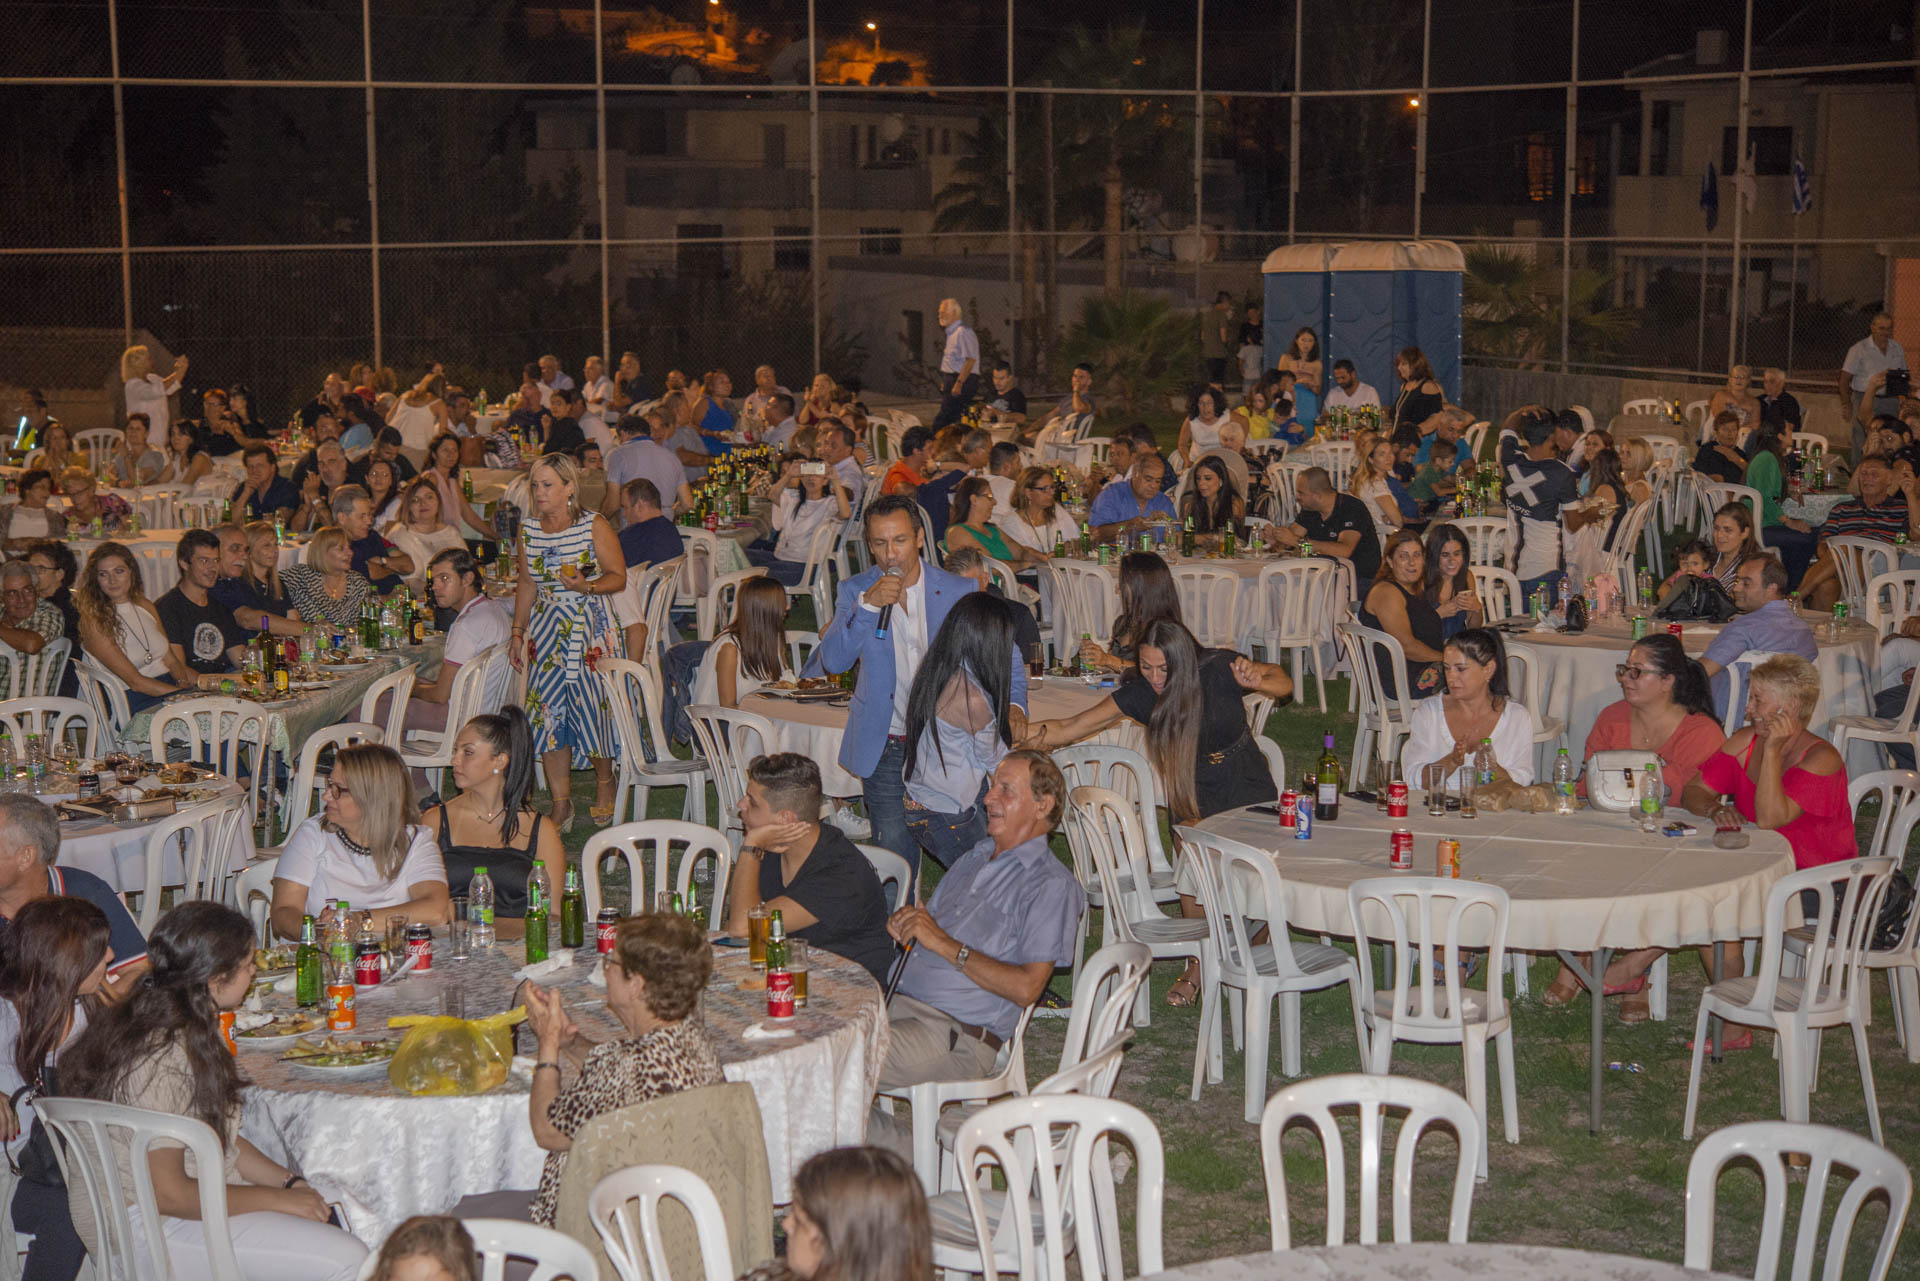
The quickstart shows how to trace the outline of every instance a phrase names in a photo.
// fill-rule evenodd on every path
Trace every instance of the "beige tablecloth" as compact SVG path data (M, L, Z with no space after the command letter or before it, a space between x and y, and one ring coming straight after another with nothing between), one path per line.
M362 1239L376 1243L410 1214L445 1213L465 1194L536 1187L546 1155L533 1140L528 1117L531 1059L521 1058L505 1084L484 1096L416 1097L398 1092L382 1074L371 1080L325 1080L279 1061L283 1048L241 1049L241 1067L254 1083L245 1093L242 1132L269 1156L307 1174L329 1197L346 1205L351 1227ZM762 1115L775 1202L789 1201L792 1173L817 1151L860 1143L889 1035L880 990L864 969L814 948L808 1005L788 1026L793 1036L749 1040L747 1030L765 1024L765 992L738 988L748 971L744 949L716 949L716 965L699 1013L728 1079L752 1084ZM388 1017L459 1009L469 1018L507 1009L523 955L521 943L504 943L461 962L451 960L444 928L436 931L433 971L358 994L358 1037L384 1035ZM605 1006L604 990L588 983L597 961L590 945L542 984L561 993L585 1035L600 1042L626 1035ZM292 997L276 994L268 1008L291 1013ZM532 1039L522 1031L519 1045L529 1051Z
M1389 864L1389 837L1402 824L1414 832L1414 873L1432 875L1440 837L1460 840L1461 876L1506 888L1512 899L1507 947L1530 951L1678 947L1761 935L1766 895L1773 882L1795 868L1786 838L1750 827L1750 848L1724 852L1711 843L1711 824L1691 819L1701 835L1679 840L1643 834L1629 817L1587 810L1571 816L1487 812L1476 819L1427 817L1416 788L1415 808L1407 820L1390 821L1375 810L1345 811L1338 822L1315 823L1311 840L1301 841L1278 827L1278 817L1248 809L1231 810L1203 821L1200 827L1272 852L1290 897L1284 916L1296 928L1310 933L1353 934L1347 887L1363 878L1395 875ZM1484 914L1469 915L1463 945L1484 945ZM1245 884L1249 916L1270 910L1250 881Z

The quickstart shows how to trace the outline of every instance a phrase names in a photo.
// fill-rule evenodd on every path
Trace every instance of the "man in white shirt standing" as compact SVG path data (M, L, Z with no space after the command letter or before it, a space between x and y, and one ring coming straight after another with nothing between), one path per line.
M1874 374L1895 370L1909 370L1907 358L1902 346L1893 339L1894 319L1889 313L1881 312L1873 318L1869 336L1858 341L1848 351L1838 378L1838 391L1844 414L1852 426L1853 459L1856 466L1864 454L1864 426L1856 414L1861 396L1871 393L1876 395L1875 412L1898 413L1898 396L1884 394L1885 378L1874 383Z
M962 308L956 299L948 298L939 303L938 318L946 334L940 368L941 406L930 428L935 433L959 419L975 396L979 384L978 371L980 352L977 336L971 328L962 323Z
M1335 386L1328 391L1322 403L1322 420L1326 411L1335 408L1355 409L1363 407L1380 407L1382 402L1376 389L1358 379L1357 372L1351 360L1342 359L1335 361L1332 370Z

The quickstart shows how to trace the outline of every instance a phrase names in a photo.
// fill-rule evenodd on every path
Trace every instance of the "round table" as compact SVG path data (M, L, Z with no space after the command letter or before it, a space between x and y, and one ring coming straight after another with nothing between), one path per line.
M1824 524L1835 507L1852 496L1846 489L1809 491L1797 499L1787 498L1780 503L1782 512L1789 517L1799 519L1816 526Z
M1535 710L1560 719L1568 728L1569 745L1578 753L1600 712L1621 697L1613 666L1625 661L1632 642L1630 621L1619 616L1594 621L1585 633L1569 634L1546 631L1524 631L1507 636L1508 642L1528 646L1541 658L1539 680L1544 706ZM1829 720L1836 715L1873 715L1875 633L1869 625L1854 619L1836 633L1829 618L1804 611L1818 646L1816 666L1821 679L1821 702L1808 728L1824 738ZM1721 629L1719 624L1685 623L1679 639L1692 657L1699 658ZM1652 628L1665 626L1655 619Z
M1483 811L1477 819L1427 816L1417 787L1408 819L1394 821L1375 809L1347 810L1337 822L1316 823L1307 842L1280 833L1277 817L1245 807L1215 815L1198 826L1272 853L1289 895L1283 916L1304 933L1351 935L1355 932L1346 892L1360 878L1395 875L1389 865L1389 834L1402 825L1414 833L1414 872L1431 875L1438 838L1458 839L1462 876L1504 888L1512 896L1506 947L1515 951L1557 952L1578 971L1572 953L1593 952L1593 972L1604 972L1609 951L1658 947L1670 949L1757 937L1764 931L1767 891L1795 865L1785 837L1749 827L1750 847L1730 852L1712 845L1710 822L1689 819L1701 834L1680 839L1642 834L1635 819L1587 809L1572 816ZM1591 1121L1599 1129L1604 1001L1592 1001ZM1241 883L1250 917L1273 912L1249 877ZM1482 946L1485 914L1471 914L1463 924L1463 945Z
M99 877L118 893L143 891L146 883L146 843L149 831L164 818L123 822L63 820L60 824L61 842L56 865L77 868ZM163 884L179 884L185 878L177 846L170 842L164 854ZM253 835L250 827L236 849L228 871L240 871L254 854ZM237 794L242 788L231 778L220 777L191 784L217 790L221 798ZM48 803L73 797L63 792L43 796ZM149 777L148 786L156 786Z
M531 1058L518 1058L506 1083L483 1096L417 1097L399 1092L384 1076L358 1081L319 1080L280 1061L281 1047L241 1050L241 1067L254 1083L246 1092L241 1131L270 1157L310 1175L330 1200L343 1203L355 1235L375 1243L411 1214L445 1213L465 1194L537 1187L546 1154L534 1142L528 1119ZM794 1036L770 1039L742 1035L765 1023L765 992L738 987L749 973L744 949L717 949L714 973L702 998L701 1017L728 1079L752 1084L762 1116L775 1202L790 1201L793 1171L820 1150L860 1143L887 1046L888 1027L879 986L858 966L814 948L810 977L811 1001L790 1026ZM358 1037L384 1033L387 1018L405 1014L452 1012L475 1018L508 1008L523 954L520 942L503 942L462 962L451 960L444 928L436 931L433 970L357 994ZM601 1042L627 1035L604 1005L604 989L589 984L598 960L590 946L571 954L577 962L539 981L562 994L585 1035ZM291 1012L292 996L275 992L265 1004L272 1013Z
M860 797L865 781L848 773L838 762L848 714L848 704L840 700L801 701L758 693L742 698L740 708L766 717L773 723L776 742L767 746L769 752L798 752L811 758L820 766L825 794L838 797ZM1074 716L1112 693L1080 677L1029 678L1028 715L1030 720L1051 720ZM1134 721L1124 720L1088 741L1116 743L1144 751L1144 733Z
M1498 1243L1451 1243L1434 1241L1302 1248L1214 1259L1142 1277L1140 1281L1341 1281L1401 1281L1412 1276L1434 1281L1660 1281L1732 1281L1726 1274L1686 1269L1679 1264L1555 1247Z

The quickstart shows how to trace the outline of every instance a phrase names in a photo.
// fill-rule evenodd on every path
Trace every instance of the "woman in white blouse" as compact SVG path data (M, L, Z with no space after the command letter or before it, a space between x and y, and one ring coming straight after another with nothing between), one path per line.
M430 476L420 476L405 487L400 498L401 519L386 529L385 536L409 555L415 566L415 572L407 577L408 587L417 593L423 589L432 557L442 551L466 546L460 530L444 520L441 495L438 486Z
M1050 468L1029 466L1020 473L1011 496L1011 514L998 523L1003 533L1009 538L1044 556L1050 556L1057 539L1076 546L1080 535L1080 525L1057 499L1057 478Z
M1422 787L1427 766L1439 766L1450 785L1474 766L1474 755L1485 740L1491 739L1496 772L1504 771L1516 783L1525 786L1533 781L1533 724L1530 712L1510 696L1506 672L1506 654L1498 633L1482 628L1470 628L1448 639L1441 653L1445 690L1441 697L1424 699L1415 705L1409 740L1402 754L1403 775L1412 787Z
M764 568L783 586L799 585L818 530L830 523L847 521L853 512L843 481L830 465L792 459L785 464L774 502L772 525L778 537L771 553L759 546L747 549L750 562Z
M135 345L126 349L121 358L121 376L125 385L126 412L130 415L137 412L147 414L155 439L163 439L170 423L169 397L178 390L188 366L186 356L175 357L170 373L163 376L152 371L150 350L144 345Z
M446 382L441 368L437 363L418 383L384 407L385 422L400 432L405 447L423 450L436 435L447 430L448 414L443 398Z
M1220 431L1231 419L1224 393L1216 387L1202 386L1190 401L1189 416L1182 424L1177 449L1189 465L1205 452L1220 447Z
M768 683L789 676L785 623L788 605L785 589L771 577L757 577L742 584L736 599L734 619L719 633L702 658L692 686L692 703L739 707L740 701Z
M144 595L136 559L124 545L107 541L92 551L75 594L83 651L126 684L129 711L136 713L177 692L198 688L219 677L203 677L186 666L169 643L155 605Z
M181 421L172 424L164 438L165 450L165 463L155 479L156 483L185 486L195 485L212 472L212 459L201 443L197 429L191 422Z
M422 824L409 773L397 752L385 745L365 744L339 748L325 792L323 813L297 826L283 849L273 882L271 917L274 932L285 938L300 938L303 915L314 915L318 924L332 921L332 900L344 899L352 912L368 911L376 934L383 934L388 919L397 917L413 924L440 925L450 918L450 898L442 854L432 833Z

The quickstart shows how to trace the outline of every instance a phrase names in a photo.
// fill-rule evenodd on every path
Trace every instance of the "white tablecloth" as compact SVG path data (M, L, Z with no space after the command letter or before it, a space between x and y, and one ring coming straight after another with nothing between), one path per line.
M863 781L843 769L838 761L848 713L846 704L825 701L801 702L755 694L741 700L741 708L769 718L774 725L777 742L769 746L769 752L799 752L812 758L820 767L825 795L856 798L863 792ZM1028 709L1031 720L1058 719L1077 714L1112 693L1074 677L1048 677L1030 685ZM1144 736L1138 724L1126 719L1091 740L1117 743L1144 751Z
M462 1097L413 1097L395 1090L384 1077L358 1082L316 1081L277 1061L281 1049L242 1050L242 1067L254 1083L246 1092L242 1132L269 1156L309 1175L329 1198L344 1203L354 1233L374 1244L411 1214L447 1212L465 1194L537 1187L546 1154L533 1141L528 1118L529 1077L523 1067L491 1094ZM762 1115L775 1202L789 1201L793 1171L820 1150L861 1143L889 1033L879 988L863 969L814 949L809 1006L795 1018L793 1038L744 1040L740 1033L765 1018L765 992L738 990L748 972L744 950L720 949L701 1014L728 1080L752 1083ZM522 945L508 942L463 962L451 961L443 929L435 937L434 973L358 994L358 1036L381 1033L388 1018L407 1013L440 1013L445 992L460 991L466 1016L479 1017L508 1007ZM595 957L590 946L576 954L579 963L544 982L564 995L584 1034L601 1041L625 1035L604 1005L604 991L588 984ZM270 1007L286 1013L292 998L277 995Z
M1542 659L1540 678L1546 714L1561 719L1568 727L1570 748L1578 755L1599 712L1622 697L1613 668L1625 660L1632 643L1629 623L1622 618L1601 620L1579 635L1527 631L1506 639L1533 647ZM1813 733L1827 737L1829 719L1837 715L1871 715L1876 644L1872 629L1856 620L1833 637L1829 620L1807 614L1820 650L1816 664L1821 680L1821 702L1809 726ZM1687 623L1680 638L1688 653L1698 659L1720 629L1712 624ZM1653 628L1666 626L1654 619Z
M1801 499L1785 498L1780 505L1784 514L1816 526L1823 524L1833 509L1852 495L1843 490L1806 493Z
M61 823L61 846L56 862L59 866L78 868L101 878L112 888L122 893L140 891L145 886L145 848L148 834L161 819L120 823L107 822ZM163 882L177 885L184 877L177 846L170 842L164 857ZM239 871L254 854L253 833L248 828L228 870ZM241 790L236 782L225 778L193 785L217 789L222 796L232 795ZM64 796L46 799L68 799Z
M1158 1273L1140 1281L1404 1281L1409 1278L1439 1281L1708 1281L1726 1275L1685 1269L1677 1264L1569 1249L1522 1244L1411 1242L1304 1248L1215 1259ZM1296 1214L1294 1240L1305 1239L1307 1226ZM1391 1210L1382 1207L1383 1231Z
M1749 828L1750 847L1734 852L1713 846L1709 822L1693 820L1701 835L1679 840L1643 834L1628 817L1587 810L1571 816L1484 812L1476 819L1427 817L1417 787L1409 819L1392 821L1371 808L1343 814L1339 822L1315 823L1311 840L1301 841L1278 827L1278 817L1242 808L1202 821L1202 828L1273 852L1290 899L1285 918L1303 932L1349 935L1354 931L1346 891L1358 879L1391 875L1388 838L1397 825L1414 832L1414 873L1432 875L1438 838L1459 839L1461 876L1506 888L1512 899L1507 946L1514 950L1537 951L1677 947L1760 936L1763 931L1765 898L1772 883L1795 866L1787 841L1777 833ZM1462 944L1481 945L1485 913L1468 916ZM1259 915L1260 899L1249 897L1248 913Z

